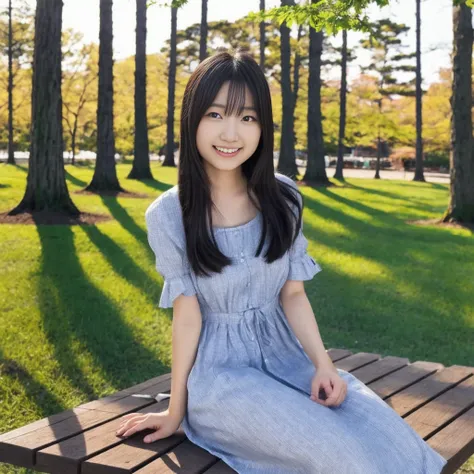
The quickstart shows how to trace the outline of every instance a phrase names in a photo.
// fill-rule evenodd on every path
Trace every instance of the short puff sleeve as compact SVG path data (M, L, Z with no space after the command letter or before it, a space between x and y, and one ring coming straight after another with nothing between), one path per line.
M303 218L302 216L300 229L296 238L289 250L289 273L287 279L290 280L305 281L310 280L318 273L322 270L318 263L315 261L307 251L308 245L308 241L304 235L303 230ZM296 191L298 191L296 183L290 178L284 175L278 173L277 178L289 184ZM302 206L302 198L300 194L296 192L296 193L300 206ZM296 206L291 205L295 213L297 212Z
M192 296L197 293L190 272L190 266L185 249L185 236L178 196L170 194L166 191L146 209L145 217L149 244L155 255L156 268L165 280L158 307L165 308L173 307L174 300L180 295Z

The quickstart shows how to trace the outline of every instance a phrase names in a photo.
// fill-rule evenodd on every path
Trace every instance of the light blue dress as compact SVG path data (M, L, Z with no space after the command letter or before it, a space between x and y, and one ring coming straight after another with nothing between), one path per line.
M185 238L177 185L162 194L147 208L146 217L149 243L155 253L157 270L165 278L159 306L163 308L172 307L173 300L180 295L197 295L202 315L202 326L196 358L188 379L188 404L182 427L190 441L223 460L239 474L439 474L447 461L427 444L394 410L369 388L349 372L337 368L339 374L348 384L347 396L338 407L326 407L310 400L311 382L316 370L288 323L279 300L279 293L286 280L310 280L322 269L307 252L307 241L301 229L293 246L280 260L266 264L263 257L268 241L260 257L255 257L263 219L260 213L248 223L232 228L213 228L220 250L232 259L233 264L211 277L196 277L186 257ZM276 172L276 178L297 186L290 178Z

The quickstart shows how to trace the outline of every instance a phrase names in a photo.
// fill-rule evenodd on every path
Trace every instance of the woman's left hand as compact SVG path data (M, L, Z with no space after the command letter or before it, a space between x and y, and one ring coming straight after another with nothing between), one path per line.
M311 400L325 406L339 406L344 400L347 393L347 384L345 380L341 378L335 367L324 367L320 368L317 368L311 384ZM320 389L326 393L326 400L321 399L319 396Z

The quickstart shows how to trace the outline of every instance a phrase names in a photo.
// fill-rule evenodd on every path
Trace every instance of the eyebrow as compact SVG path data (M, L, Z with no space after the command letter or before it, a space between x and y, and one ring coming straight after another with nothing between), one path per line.
M215 107L224 108L225 110L225 105L214 103L213 104L212 102L211 107L213 106ZM244 111L245 109L250 110L252 110L256 112L256 108L254 107L244 107Z

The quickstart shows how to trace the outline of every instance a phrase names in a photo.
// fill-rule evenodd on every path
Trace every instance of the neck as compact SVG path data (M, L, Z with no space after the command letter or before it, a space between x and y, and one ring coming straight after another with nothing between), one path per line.
M214 196L224 198L239 195L247 192L247 182L245 177L242 172L240 165L237 169L226 171L219 170L215 168L210 169L210 166L206 169L211 185L211 194Z

